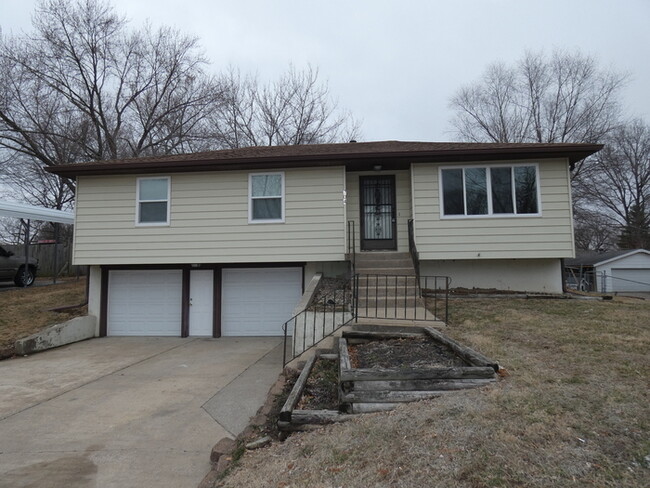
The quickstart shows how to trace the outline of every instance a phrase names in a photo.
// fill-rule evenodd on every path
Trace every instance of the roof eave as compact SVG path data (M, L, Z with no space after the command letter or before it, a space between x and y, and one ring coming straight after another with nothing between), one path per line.
M131 160L127 162L86 163L69 164L45 168L48 172L66 177L89 175L165 173L261 169L280 166L290 168L313 166L337 166L344 165L350 169L363 169L369 165L379 164L386 165L386 169L407 168L411 162L458 162L545 158L567 158L572 165L603 148L600 144L586 145L582 144L573 148L565 146L529 148L483 148L467 150L416 151L303 155L297 156L268 156L237 158L226 160L211 159L180 161L175 160L167 161L162 160L148 161Z
M633 255L641 253L650 255L650 251L643 249L634 249L623 254L609 258L607 259L593 264L594 267L601 266Z

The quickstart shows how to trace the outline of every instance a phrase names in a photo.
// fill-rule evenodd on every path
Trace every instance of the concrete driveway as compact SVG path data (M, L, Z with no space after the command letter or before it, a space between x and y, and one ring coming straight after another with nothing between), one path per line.
M265 399L268 391L281 371L282 351L281 338L233 338L207 339L155 338L122 338L93 339L28 357L0 362L0 487L24 488L29 487L121 487L196 487L210 469L209 454L214 443L224 436L233 437L242 431Z

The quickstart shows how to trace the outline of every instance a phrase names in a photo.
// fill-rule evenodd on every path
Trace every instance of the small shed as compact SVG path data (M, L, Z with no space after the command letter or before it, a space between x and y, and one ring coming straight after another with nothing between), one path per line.
M607 252L609 253L586 253L578 255L575 259L569 259L564 262L570 282L576 282L575 288L597 291L605 293L616 292L650 292L650 251L642 249Z

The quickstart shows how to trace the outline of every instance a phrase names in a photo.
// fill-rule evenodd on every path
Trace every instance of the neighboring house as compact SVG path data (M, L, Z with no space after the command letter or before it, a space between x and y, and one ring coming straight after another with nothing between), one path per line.
M650 251L641 249L624 250L601 253L595 252L580 253L576 258L565 260L568 280L576 288L606 293L615 292L650 292Z
M422 275L448 275L454 286L553 292L562 292L561 259L574 257L570 180L571 166L602 148L593 144L525 144L382 142L246 148L193 154L63 165L49 171L78 180L73 264L90 266L90 313L99 317L98 335L170 335L174 336L279 335L308 280L317 272L333 276L349 273L348 246L352 239L350 221L354 222L356 252L408 251L408 219L414 219L414 237L420 259Z

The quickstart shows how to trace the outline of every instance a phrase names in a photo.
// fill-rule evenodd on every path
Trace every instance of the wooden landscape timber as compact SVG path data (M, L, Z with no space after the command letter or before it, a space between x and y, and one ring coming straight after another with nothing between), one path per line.
M442 379L408 380L380 381L360 381L355 384L355 390L373 390L377 391L388 390L398 391L405 390L422 391L433 390L442 391L474 388L486 385L496 381L496 378L485 378L483 379L454 379L456 380Z
M474 366L466 367L451 367L431 368L427 369L421 368L381 368L349 369L341 371L340 382L377 381L394 381L417 380L440 379L470 379L495 378L495 373L494 369L490 367Z
M279 415L280 421L291 422L292 418L292 413L300 399L310 373L318 356L317 354L314 354L306 363L299 376Z
M366 341L373 340L378 340L400 338L407 338L422 337L423 333L422 328L418 327L415 331L409 332L371 331L367 331L355 330L345 331L344 335L347 340L354 339L358 339Z
M489 367L493 368L496 373L499 369L499 364L466 346L464 346L450 338L447 337L432 327L424 327L424 332L434 339L452 349L455 353L466 361L472 364Z
M353 416L333 410L294 410L292 415L291 422L297 425L312 424L320 425L329 423L345 421Z

